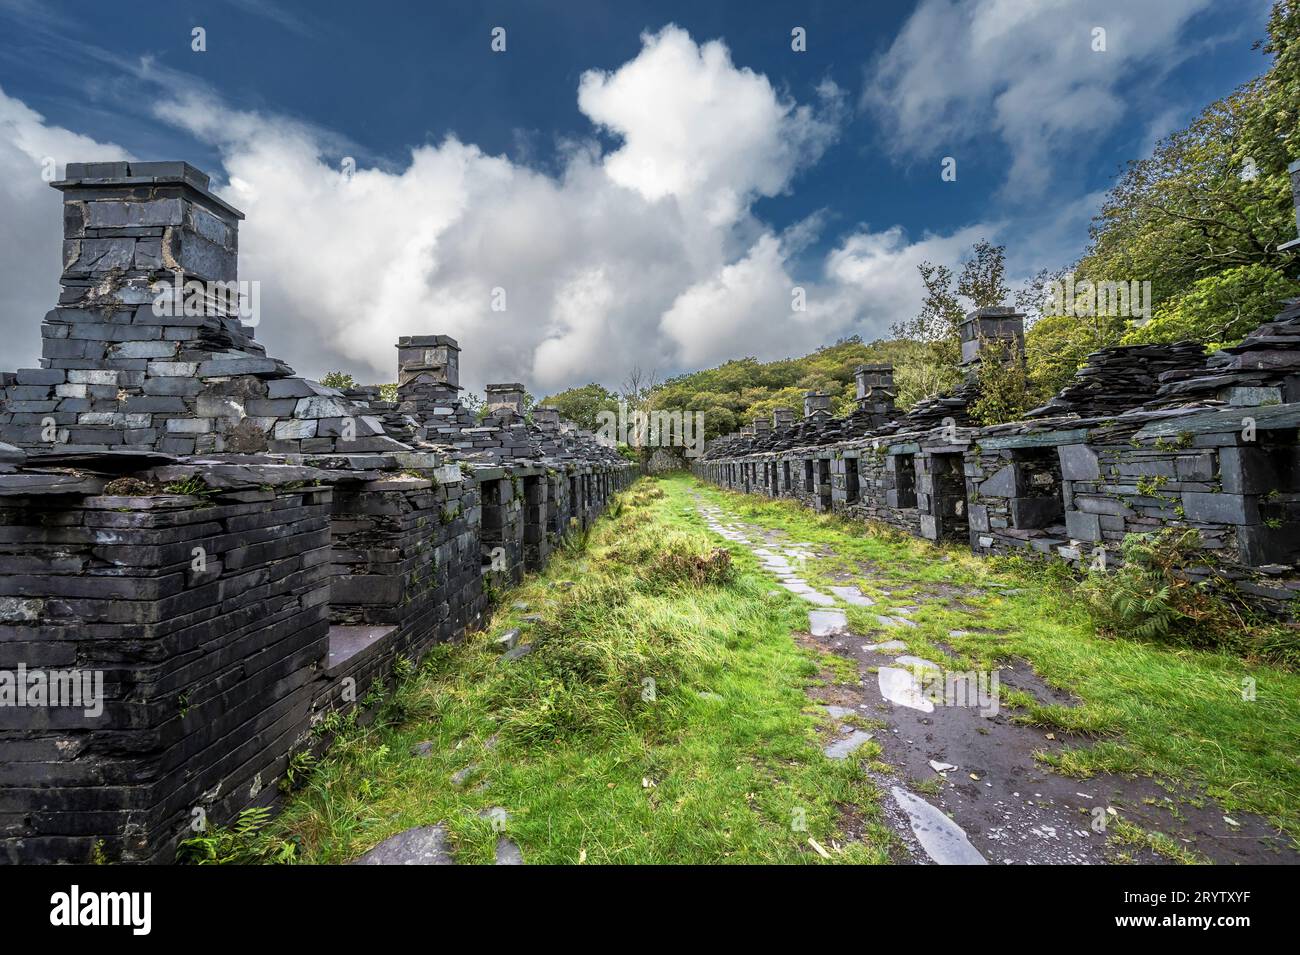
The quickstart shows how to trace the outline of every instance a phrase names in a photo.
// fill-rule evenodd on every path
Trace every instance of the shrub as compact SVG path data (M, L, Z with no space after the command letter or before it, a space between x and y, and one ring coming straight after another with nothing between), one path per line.
M625 496L629 506L638 507L647 506L650 502L664 498L665 494L662 489L654 485L647 485L638 489Z
M970 408L972 416L979 424L991 425L1018 419L1029 407L1030 384L1023 351L1018 342L1012 341L1003 360L981 360L978 367L979 396ZM981 351L986 355L992 354L997 346L982 340Z
M1277 270L1261 264L1252 264L1234 268L1200 279L1186 291L1161 303L1148 323L1131 328L1122 339L1123 344L1161 343L1190 340L1206 343L1211 349L1237 343L1260 324L1271 320L1281 308L1282 301L1297 294L1300 286Z
M1131 635L1143 639L1166 639L1176 636L1175 630L1188 631L1192 622L1209 617L1211 598L1201 583L1191 581L1177 573L1194 563L1204 563L1199 532L1168 529L1155 535L1128 534L1121 545L1122 565L1112 573L1093 571L1081 589L1100 631L1115 635Z
M345 390L357 387L352 375L336 370L328 372L320 378L320 382L323 386L340 390Z
M1300 657L1295 635L1275 623L1261 619L1231 599L1230 593L1216 592L1211 582L1190 580L1186 572L1213 560L1202 548L1199 531L1168 528L1156 534L1127 534L1121 546L1122 565L1112 573L1092 571L1079 589L1100 633L1210 650L1223 650L1269 660L1284 666L1294 666Z

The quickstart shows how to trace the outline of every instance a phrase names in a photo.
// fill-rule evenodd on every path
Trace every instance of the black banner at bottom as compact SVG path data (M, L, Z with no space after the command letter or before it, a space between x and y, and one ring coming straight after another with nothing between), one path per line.
M732 943L751 926L762 934L772 931L774 916L789 931L833 932L837 923L860 934L858 914L885 919L900 929L936 939L953 930L1067 930L1071 938L1122 935L1183 937L1193 931L1217 940L1257 928L1283 929L1282 907L1292 895L1286 868L1068 867L861 867L854 869L751 868L671 869L665 867L552 871L536 882L526 867L507 877L488 867L158 867L0 867L0 897L7 943L49 934L130 944L156 941L267 942L279 931L297 943L374 939L375 933L453 919L466 926L487 924L495 934L515 928L532 940L549 935L560 941L610 920L629 920L638 935L658 935L664 943L689 924L694 943L713 926Z

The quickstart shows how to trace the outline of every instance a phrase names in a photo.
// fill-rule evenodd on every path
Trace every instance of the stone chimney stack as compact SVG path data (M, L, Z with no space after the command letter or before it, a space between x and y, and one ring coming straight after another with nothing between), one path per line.
M867 365L863 364L857 367L855 371L856 397L859 401L871 397L875 390L882 389L892 395L894 391L893 368L891 364L877 364Z
M971 374L975 371L974 366L985 357L993 353L999 361L1005 361L1014 344L1023 362L1024 358L1024 315L1009 307L980 307L967 314L959 328L961 343L961 367Z
M525 390L522 383L492 383L485 386L486 400L489 414L497 415L503 412L508 412L521 418L524 413L524 398Z
M893 417L895 412L895 395L892 365L888 364L860 365L855 371L856 397L859 410L870 415L875 424L882 424Z
M400 411L406 414L415 414L427 421L448 419L453 413L459 400L459 346L455 340L445 335L400 336L396 345L398 352L398 386L397 393Z
M543 431L556 432L561 431L561 421L560 412L556 409L544 406L537 406L532 411L532 418L535 425Z
M261 276L241 281L237 268L239 211L209 191L209 177L188 163L176 162L67 163L65 179L50 184L63 194L63 269L58 306L44 317L41 368L20 370L5 397L9 409L18 395L25 418L0 413L0 439L43 451L89 453L117 449L145 449L180 457L203 454L370 452L404 447L383 433L383 424L334 390L301 378L252 339L259 318ZM46 430L45 416L59 427Z
M773 427L777 430L781 430L793 426L795 417L794 410L784 407L780 407L773 410Z
M772 429L772 424L764 417L753 419L752 426L756 435L761 435L770 434Z
M805 419L817 416L829 417L830 413L830 394L818 391L811 391L805 394L804 413Z
M459 346L455 339L445 335L401 336L397 342L399 373L399 387L421 376L427 381L445 385L452 389L459 389Z
M157 296L154 283L182 281L232 282L237 279L238 225L244 214L210 192L208 175L184 162L105 162L101 163L67 163L64 179L50 184L64 194L64 230L61 308L86 308L151 306Z

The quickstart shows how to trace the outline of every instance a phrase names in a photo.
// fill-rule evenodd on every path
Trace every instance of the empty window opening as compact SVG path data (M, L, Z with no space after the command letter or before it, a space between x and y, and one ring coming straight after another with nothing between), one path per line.
M1011 525L1018 529L1039 529L1064 524L1064 509L1061 468L1057 448L1016 449L1011 452L1015 468L1015 495L1010 502Z
M969 525L963 455L958 454L935 454L929 459L934 486L932 512L936 518L939 539L966 542L969 538Z
M504 485L505 479L481 481L481 527L482 561L485 566L493 565L493 552L506 546L506 533L505 510L503 504Z
M831 487L830 464L829 459L822 458L817 460L817 492L820 510L830 510L831 504Z
M895 494L895 506L911 508L917 506L915 456L911 454L894 456Z

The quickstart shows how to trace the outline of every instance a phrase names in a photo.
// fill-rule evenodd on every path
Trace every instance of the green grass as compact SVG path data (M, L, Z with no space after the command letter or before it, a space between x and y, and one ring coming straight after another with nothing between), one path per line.
M1198 853L1180 844L1175 840L1161 833L1145 830L1124 820L1120 820L1111 827L1110 848L1115 862L1130 862L1135 849L1148 849L1167 860L1174 863L1184 865L1195 865L1204 864L1208 861Z
M1058 571L1015 560L979 558L959 547L939 547L901 534L814 513L795 503L754 498L701 485L701 494L747 521L786 530L790 540L828 546L837 556L810 561L802 576L819 589L848 582L832 575L846 575L880 605L848 612L856 632L903 640L918 656L941 652L939 644L954 651L961 668L983 669L1018 658L1027 661L1049 685L1070 694L1078 705L1061 706L1008 693L1003 702L1020 703L1014 718L1036 725L1082 734L1063 753L1042 757L1057 770L1082 777L1101 772L1139 773L1201 789L1228 810L1257 812L1300 841L1300 675L1237 655L1100 635L1069 580ZM911 617L919 627L880 629L875 616L908 605L920 607ZM1243 699L1243 680L1254 680L1255 700ZM967 631L967 636L949 637L950 630Z
M459 646L440 646L381 703L374 721L343 720L329 755L306 770L282 814L243 840L216 833L207 852L237 861L285 861L284 839L296 844L293 862L344 862L401 829L445 822L460 862L491 862L497 835L481 812L498 805L509 813L506 831L530 863L821 863L808 838L830 849L834 862L882 862L903 857L881 814L879 793L866 773L893 774L873 741L845 762L824 759L819 747L829 725L805 691L825 683L857 681L852 662L799 647L790 634L806 627L807 604L777 588L748 550L708 534L696 510L697 499L723 505L732 515L832 553L810 559L800 574L819 589L852 582L879 604L847 611L855 632L904 641L911 652L934 659L948 651L961 669L984 669L1013 660L1028 661L1046 683L1069 696L1067 706L1005 687L1003 706L1020 722L1057 731L1067 747L1038 757L1058 771L1081 777L1104 772L1148 774L1194 801L1209 794L1229 812L1259 812L1296 840L1300 834L1300 676L1229 654L1100 635L1064 574L1013 560L993 560L809 511L797 504L732 494L681 476L637 483L583 539L554 555L545 573L504 594L488 627ZM1116 851L1146 847L1179 861L1192 861L1174 842L1130 826ZM492 638L517 625L536 650L506 664L491 650ZM875 616L911 606L917 627L880 628ZM1245 677L1255 680L1256 700L1242 699ZM430 742L429 756L411 756L412 745ZM451 776L473 766L461 786Z
M584 543L555 556L544 574L505 594L487 630L434 653L382 703L377 719L366 728L346 720L333 747L259 839L296 841L298 862L348 861L395 832L440 821L448 825L459 862L491 862L497 835L482 811L498 805L509 813L506 829L529 863L822 863L807 841L814 837L839 862L885 862L895 841L880 815L878 793L863 768L880 750L869 743L854 760L831 761L820 753L818 712L804 693L829 661L797 646L790 633L806 626L806 607L761 573L750 555L736 552L730 561L695 512L690 482L644 480L627 493ZM536 650L506 664L491 650L491 639L516 625ZM413 744L431 741L429 756L411 756ZM468 766L476 767L458 787L451 777ZM533 612L545 618L532 626L518 619ZM861 841L845 837L845 825L862 834Z

